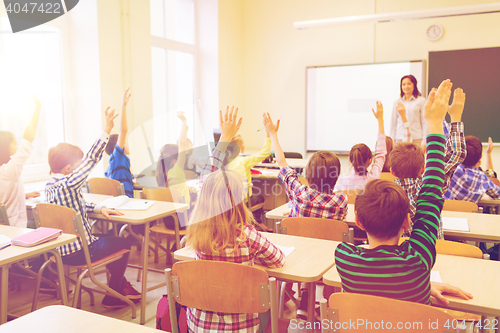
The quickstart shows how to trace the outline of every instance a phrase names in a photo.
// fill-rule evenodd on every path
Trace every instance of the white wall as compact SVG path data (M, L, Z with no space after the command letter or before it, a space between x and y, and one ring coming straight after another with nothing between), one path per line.
M220 106L234 103L240 106L244 121L241 132L249 149L259 149L263 139L255 136L255 131L262 127L260 114L265 111L281 119L280 138L283 150L305 152L305 67L312 66L398 61L403 60L426 59L429 51L491 47L500 46L500 13L373 24L362 24L306 30L295 30L292 22L306 20L368 14L379 13L476 4L497 1L471 0L433 0L411 1L389 0L363 0L353 1L331 0L219 0L219 28L224 27L219 34L220 70ZM440 41L430 42L425 38L425 29L432 23L440 23L445 31ZM500 147L493 155L494 164L500 169ZM346 170L347 159L342 158L342 164ZM339 125L332 123L332 131ZM363 89L361 77L359 89ZM395 100L399 92L394 92Z

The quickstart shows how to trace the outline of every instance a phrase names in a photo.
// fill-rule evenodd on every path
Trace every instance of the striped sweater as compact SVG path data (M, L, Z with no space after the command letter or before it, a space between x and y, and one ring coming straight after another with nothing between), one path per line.
M434 134L427 137L427 153L426 166L422 186L417 199L417 208L413 231L409 240L400 245L383 245L373 249L365 249L346 243L339 244L335 252L335 263L345 291L392 298L426 304L430 304L430 272L435 262L436 254L435 247L440 215L444 202L441 191L443 185L444 173L445 143L444 136Z

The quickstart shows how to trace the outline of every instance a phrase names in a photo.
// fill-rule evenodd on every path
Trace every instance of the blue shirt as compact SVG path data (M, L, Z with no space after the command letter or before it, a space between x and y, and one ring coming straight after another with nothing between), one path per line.
M133 188L133 178L130 169L130 159L125 154L123 149L116 145L115 148L110 156L109 162L109 166L105 173L105 177L112 179L117 180L123 183L125 189L125 193L128 197L132 198L134 197Z
M450 200L458 200L471 201L477 204L485 193L495 199L500 198L500 187L496 186L480 168L471 167L467 167L461 164L456 170L451 180L450 186L447 192L445 193L444 198Z

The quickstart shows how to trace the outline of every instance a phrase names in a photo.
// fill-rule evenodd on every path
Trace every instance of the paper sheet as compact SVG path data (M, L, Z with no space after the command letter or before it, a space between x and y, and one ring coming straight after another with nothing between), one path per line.
M439 271L432 270L430 276L430 280L431 282L435 282L442 283L442 280Z
M470 232L470 230L467 218L442 217L443 227L444 231L445 230L461 231Z
M102 205L110 209L123 210L146 210L153 205L155 201L148 200L132 199L124 195L119 196L104 200L102 203Z
M276 245L280 250L282 250L285 255L285 257L287 257L294 251L295 251L296 248L294 246L288 247L284 246Z
M2 249L10 245L11 244L11 240L8 236L1 234L0 235L0 249Z

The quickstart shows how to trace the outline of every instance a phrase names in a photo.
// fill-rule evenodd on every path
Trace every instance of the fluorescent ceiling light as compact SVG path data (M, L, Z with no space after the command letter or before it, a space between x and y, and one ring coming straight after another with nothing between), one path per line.
M294 22L294 28L299 29L304 29L337 25L342 25L372 22L383 22L411 20L431 18L456 16L500 12L500 2L495 3L452 7L450 7L400 12L386 13L366 15L341 17L335 18L304 21Z

